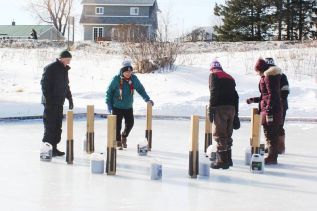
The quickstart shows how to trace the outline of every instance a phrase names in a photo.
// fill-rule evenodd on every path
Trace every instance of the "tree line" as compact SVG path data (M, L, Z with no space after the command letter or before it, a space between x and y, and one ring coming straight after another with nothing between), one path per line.
M292 40L315 39L317 38L317 0L228 0L223 4L216 4L214 8L214 14L222 19L221 24L214 27L214 39L217 41L254 41L277 40Z

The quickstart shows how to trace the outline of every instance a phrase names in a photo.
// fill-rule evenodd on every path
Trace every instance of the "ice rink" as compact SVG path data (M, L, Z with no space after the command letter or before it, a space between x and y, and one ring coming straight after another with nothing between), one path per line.
M67 165L64 158L54 158L51 163L41 162L39 158L39 152L43 131L42 120L7 122L0 122L0 156L1 162L0 185L0 194L1 210L28 210L32 211L41 210L130 210L134 211L165 210L179 211L239 210L317 210L317 144L316 140L317 130L317 124L299 123L290 122L286 126L287 133L286 142L286 154L278 158L279 165L266 167L264 174L252 174L244 163L244 150L249 145L250 127L249 122L243 122L240 130L234 132L234 143L233 152L234 166L228 170L211 170L209 178L190 179L188 175L188 154L190 130L190 120L153 120L153 149L146 158L137 155L136 148L137 143L144 141L145 119L137 119L133 130L128 139L128 150L118 151L117 168L117 176L96 175L90 174L89 157L83 150L83 138L86 132L86 119L76 119L74 124L75 158L73 165ZM96 152L105 153L106 147L106 119L96 119L95 124L95 144ZM162 181L150 181L150 161L158 158L163 164L163 176ZM200 154L203 154L204 122L200 121ZM66 136L65 131L59 148L64 151ZM63 122L64 132L67 125Z

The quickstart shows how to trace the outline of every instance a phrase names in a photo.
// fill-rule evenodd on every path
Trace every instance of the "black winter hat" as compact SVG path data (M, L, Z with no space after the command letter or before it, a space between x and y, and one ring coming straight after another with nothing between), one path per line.
M72 58L72 57L71 53L67 50L65 50L60 53L60 58Z
M275 64L274 59L269 57L270 58L265 58L265 60L269 67L274 66L275 66Z

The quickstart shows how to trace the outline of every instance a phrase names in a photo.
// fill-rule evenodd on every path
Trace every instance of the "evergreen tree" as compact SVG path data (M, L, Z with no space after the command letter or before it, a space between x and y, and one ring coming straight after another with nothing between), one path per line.
M262 0L230 0L226 1L226 5L218 5L217 3L214 9L214 15L222 17L223 25L214 27L216 34L216 40L223 41L257 41L264 40L271 36L269 30L269 20L270 18L266 11L269 7L268 1Z
M214 9L214 14L222 18L223 25L213 27L215 30L215 39L219 41L255 41L276 39L279 40L302 40L303 38L316 36L316 26L314 22L317 0L227 0L224 5L216 5Z

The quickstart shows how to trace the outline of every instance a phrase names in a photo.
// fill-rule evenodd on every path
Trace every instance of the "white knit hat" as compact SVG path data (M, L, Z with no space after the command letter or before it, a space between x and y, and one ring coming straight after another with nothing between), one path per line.
M127 60L125 60L122 62L122 66L123 68L126 67L132 67L132 65L131 61Z

